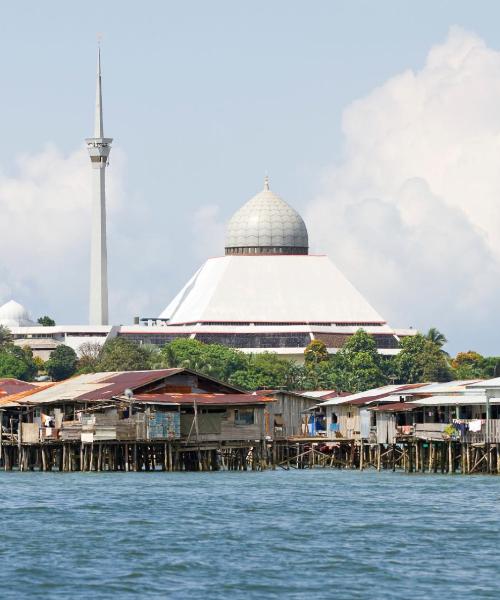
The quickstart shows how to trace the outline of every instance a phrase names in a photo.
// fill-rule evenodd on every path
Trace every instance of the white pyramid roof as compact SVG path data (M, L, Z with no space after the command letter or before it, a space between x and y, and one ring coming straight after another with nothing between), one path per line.
M169 319L169 324L208 322L274 322L297 323L303 322L362 323L385 323L385 321L326 256L310 255L230 255L207 260L161 314L160 318Z

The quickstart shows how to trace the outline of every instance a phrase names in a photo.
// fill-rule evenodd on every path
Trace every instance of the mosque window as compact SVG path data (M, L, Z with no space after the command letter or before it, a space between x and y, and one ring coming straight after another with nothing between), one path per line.
M244 348L305 348L310 341L310 337L308 333L278 332L280 333L227 333L217 334L199 333L195 336L197 340L209 344L218 343L229 347Z
M175 339L189 336L189 334L177 334L149 333L142 333L140 334L119 334L121 338L121 336L125 337L131 341L140 344L149 344L159 346L163 346L171 342Z
M236 322L232 321L232 322L227 321L217 322L205 321L207 322L201 322L200 325L209 326L249 326L251 322Z

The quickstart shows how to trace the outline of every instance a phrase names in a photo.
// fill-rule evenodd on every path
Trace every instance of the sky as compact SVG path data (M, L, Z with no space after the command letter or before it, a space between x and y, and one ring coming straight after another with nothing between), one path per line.
M438 328L447 335L449 352L471 349L500 356L500 235L500 39L498 35L500 4L495 1L320 0L186 1L29 2L22 0L2 6L0 45L2 64L0 171L0 303L13 298L25 305L35 318L46 313L61 323L86 323L88 314L91 171L83 140L92 134L95 91L96 37L101 34L105 135L114 138L108 171L108 242L111 321L129 324L135 315L156 316L207 257L223 254L224 224L245 201L262 189L264 174L269 173L272 189L302 213L308 227L311 251L326 252L393 327Z

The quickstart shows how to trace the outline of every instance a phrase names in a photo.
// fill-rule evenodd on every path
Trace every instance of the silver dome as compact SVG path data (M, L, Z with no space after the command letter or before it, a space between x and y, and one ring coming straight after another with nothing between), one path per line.
M308 254L308 233L304 222L300 215L282 199L269 190L269 185L266 177L264 190L252 198L232 216L226 230L226 241L225 246L226 254Z

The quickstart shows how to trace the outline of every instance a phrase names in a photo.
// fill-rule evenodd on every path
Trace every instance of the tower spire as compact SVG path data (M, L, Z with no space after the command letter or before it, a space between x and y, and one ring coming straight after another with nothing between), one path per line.
M98 42L97 72L96 93L95 121L94 134L94 138L104 138L103 127L103 120L102 97L101 65L101 61L100 42Z
M112 138L104 138L103 126L102 93L101 70L101 60L100 45L98 45L96 95L94 137L86 139L87 148L89 153L92 169L92 213L90 281L90 300L89 321L91 325L108 325L108 292L107 259L106 214L105 174L111 147Z

